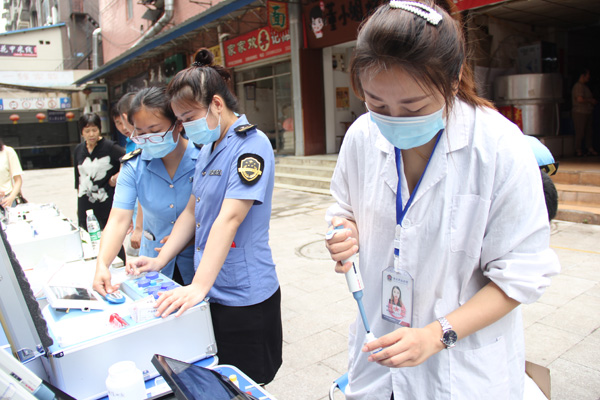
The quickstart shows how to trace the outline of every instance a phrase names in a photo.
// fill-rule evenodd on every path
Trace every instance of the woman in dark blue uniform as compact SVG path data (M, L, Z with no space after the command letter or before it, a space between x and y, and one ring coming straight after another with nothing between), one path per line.
M195 236L195 258L196 273L190 285L162 294L158 301L157 312L164 317L177 310L176 316L202 301L206 296L210 296L211 312L220 363L235 365L257 382L266 384L272 380L281 364L282 334L279 284L268 241L272 194L274 183L274 154L267 136L249 123L244 115L239 116L237 100L228 88L229 74L223 67L212 65L213 55L207 50L201 50L191 67L178 73L167 88L173 110L183 125L190 140L203 146L197 161L192 194L186 209L177 220L169 240L155 259L142 257L136 263L139 272L160 269L172 258Z

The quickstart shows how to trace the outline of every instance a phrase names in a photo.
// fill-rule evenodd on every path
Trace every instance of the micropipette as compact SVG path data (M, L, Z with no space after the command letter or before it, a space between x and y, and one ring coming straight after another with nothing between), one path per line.
M357 267L355 262L356 258L356 253L347 259L342 261L342 265L348 262L352 262L352 265L348 272L345 273L345 275L349 290L352 292L353 296L357 303L366 332L366 343L370 342L377 339L370 330L370 328L364 307L362 300L364 285L360 271ZM327 241L332 238L336 234L346 229L342 226L338 226L329 231L328 231L325 237ZM372 352L378 352L381 349L378 349Z

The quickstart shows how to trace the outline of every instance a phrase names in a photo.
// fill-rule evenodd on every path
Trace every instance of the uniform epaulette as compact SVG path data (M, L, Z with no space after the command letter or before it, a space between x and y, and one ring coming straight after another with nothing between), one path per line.
M257 128L257 125L249 124L244 124L235 128L234 131L237 133L248 133L248 132Z
M136 157L142 153L142 149L140 148L138 148L126 154L122 157L121 156L120 162L123 163Z

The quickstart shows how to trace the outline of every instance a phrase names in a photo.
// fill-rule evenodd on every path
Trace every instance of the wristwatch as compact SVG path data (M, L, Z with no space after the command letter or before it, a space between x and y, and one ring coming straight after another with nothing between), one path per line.
M449 349L455 346L457 339L457 333L453 330L451 325L445 317L441 317L437 319L441 326L443 331L442 338L440 338L441 342L445 345L447 349Z

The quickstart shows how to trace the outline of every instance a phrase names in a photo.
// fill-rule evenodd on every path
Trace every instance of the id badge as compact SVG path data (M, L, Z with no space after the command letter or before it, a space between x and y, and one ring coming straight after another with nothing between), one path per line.
M403 327L412 327L413 298L414 281L411 275L406 271L402 269L395 269L392 265L383 271L381 300L382 310L382 318L387 321L397 324Z

